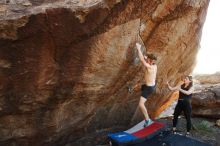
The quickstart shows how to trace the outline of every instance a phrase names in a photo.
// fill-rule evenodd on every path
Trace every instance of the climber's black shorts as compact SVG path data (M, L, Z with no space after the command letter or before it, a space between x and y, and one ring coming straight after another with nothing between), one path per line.
M143 84L141 88L141 96L147 99L150 94L154 91L155 87L156 86L148 86L144 84Z

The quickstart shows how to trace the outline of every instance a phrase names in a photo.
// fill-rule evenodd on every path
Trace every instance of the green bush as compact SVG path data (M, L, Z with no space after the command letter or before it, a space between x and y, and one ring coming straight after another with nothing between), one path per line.
M210 122L206 121L203 120L203 121L196 123L195 122L193 126L195 130L202 132L208 133L213 132L212 124Z

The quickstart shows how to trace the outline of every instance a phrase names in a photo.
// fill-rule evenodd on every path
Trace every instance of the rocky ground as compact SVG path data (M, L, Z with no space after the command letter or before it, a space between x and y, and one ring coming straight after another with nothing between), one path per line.
M191 135L190 136L197 139L201 141L203 141L207 143L212 145L213 146L220 146L219 135L220 137L220 128L215 124L216 120L212 119L208 119L195 117L193 119L192 117L192 122L193 126L191 131ZM179 122L177 128L180 132L178 133L182 134L185 134L186 130L186 123L185 119L181 117L179 120ZM170 118L166 118L168 119L161 119L161 121L163 121L168 124L168 127L172 127L172 119Z
M209 144L213 146L220 146L220 127L217 126L214 119L208 119L195 117L193 118L192 119L193 127L191 131L191 135L190 136L194 138ZM67 144L66 146L75 146L73 145L82 146L106 146L110 145L108 143L107 134L111 132L115 132L122 131L131 127L119 127L115 126L111 129L104 129L91 133L84 137L79 140L72 143ZM186 128L186 124L185 119L181 117L180 119L179 117L179 122L177 127L179 135L180 134L185 134ZM157 120L166 123L168 126L168 130L170 130L172 126L172 119L170 116L169 118L165 118Z

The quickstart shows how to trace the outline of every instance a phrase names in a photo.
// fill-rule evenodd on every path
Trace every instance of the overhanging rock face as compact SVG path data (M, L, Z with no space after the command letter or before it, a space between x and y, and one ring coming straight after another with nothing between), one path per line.
M111 127L115 125L125 125L140 120L140 113L136 109L139 98L139 89L129 94L128 87L138 87L143 81L143 70L140 63L135 65L134 61L137 56L134 47L139 31L148 52L154 52L158 57L158 64L157 87L156 93L149 100L148 105L151 116L155 116L163 110L163 106L170 96L164 84L168 80L174 83L185 74L189 74L193 68L196 54L198 50L202 27L204 22L209 0L179 0L175 1L169 0L164 1L148 0L105 0L74 1L68 0L64 2L59 0L54 1L46 0L37 1L33 0L13 1L6 3L1 2L0 7L0 129L0 145L55 145L64 145L75 141L96 129L101 129Z

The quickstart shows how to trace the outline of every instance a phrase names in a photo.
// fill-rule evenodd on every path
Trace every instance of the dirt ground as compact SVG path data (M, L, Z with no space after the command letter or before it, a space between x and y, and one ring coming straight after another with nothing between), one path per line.
M216 120L212 119L200 118L194 118L196 117L192 118L192 122L193 128L192 128L190 136L194 138L209 144L213 146L220 146L220 127L217 127L215 124ZM82 138L77 141L68 144L65 146L76 146L74 145L81 146L109 146L109 142L107 138L108 133L115 132L123 131L123 130L131 128L125 127L119 127L116 125L113 127L108 129L104 129L96 131L93 133L91 133ZM186 122L184 118L185 117L180 117L178 121L177 129L179 134L185 134L186 132ZM170 118L165 118L157 120L158 121L162 122L167 124L168 130L171 130L172 126L172 117L168 117Z

